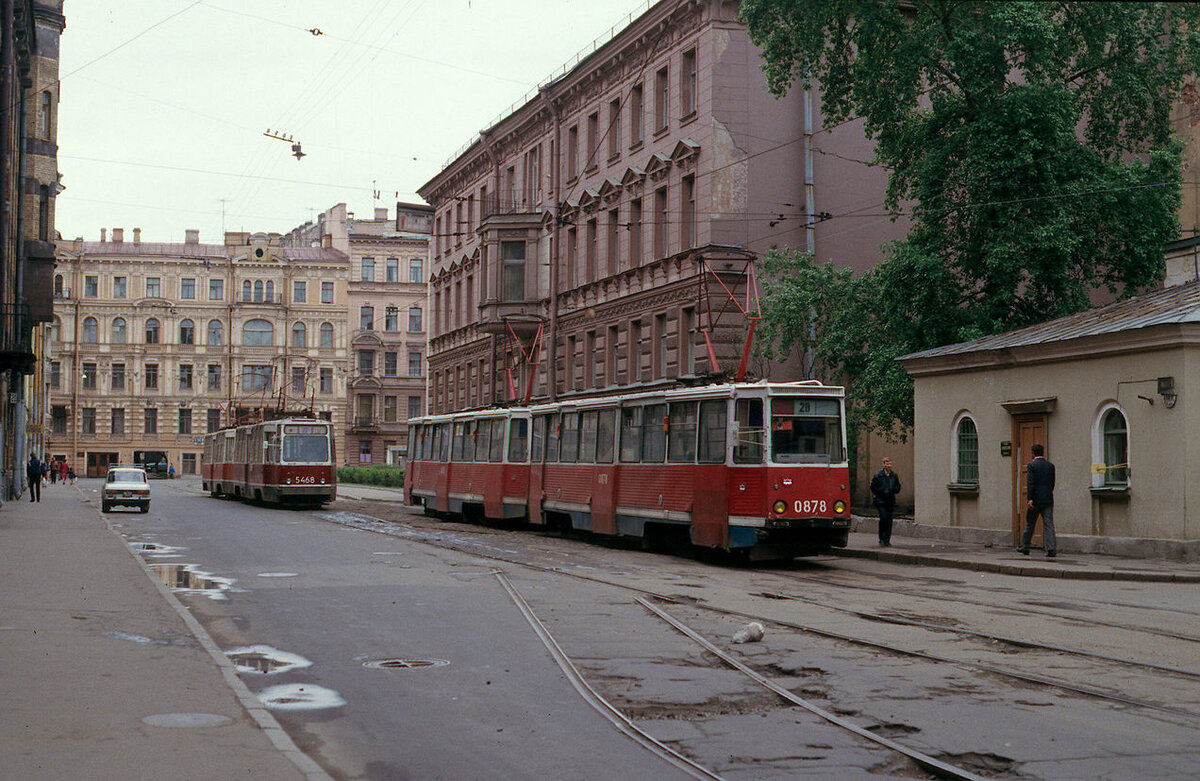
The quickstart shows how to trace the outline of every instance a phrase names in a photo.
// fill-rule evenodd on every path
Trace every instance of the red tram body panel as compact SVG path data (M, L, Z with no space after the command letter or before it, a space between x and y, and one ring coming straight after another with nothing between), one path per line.
M606 535L685 540L695 546L743 552L762 558L812 553L846 545L850 519L843 388L807 381L795 383L739 383L641 393L501 410L492 409L413 419L404 488L408 499L432 513L460 514L472 518L513 519Z
M206 435L204 440L203 487L214 497L226 496L247 500L272 503L321 505L336 498L336 472L333 429L329 421L304 418L285 418L225 429Z

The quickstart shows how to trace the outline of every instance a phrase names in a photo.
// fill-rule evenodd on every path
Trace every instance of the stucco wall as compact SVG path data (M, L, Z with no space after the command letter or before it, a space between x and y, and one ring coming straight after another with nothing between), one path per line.
M1115 356L1066 360L958 373L917 376L915 394L916 520L923 524L973 526L995 530L1011 529L1014 458L1001 455L1001 442L1013 440L1012 417L1000 403L1013 400L1056 397L1055 408L1047 417L1047 456L1056 466L1055 519L1058 533L1165 539L1200 539L1200 520L1196 516L1200 492L1199 481L1187 479L1188 466L1194 462L1200 424L1189 389L1200 388L1200 355L1195 347L1176 347ZM1095 450L1097 420L1106 403L1114 402L1123 410L1128 424L1130 477L1127 499L1098 501L1093 495L1091 464L1104 460ZM954 481L954 425L964 411L975 419L979 437L979 489L977 497L958 495L958 513L954 513L948 484ZM1173 376L1178 396L1176 407L1168 410L1157 392L1156 377Z

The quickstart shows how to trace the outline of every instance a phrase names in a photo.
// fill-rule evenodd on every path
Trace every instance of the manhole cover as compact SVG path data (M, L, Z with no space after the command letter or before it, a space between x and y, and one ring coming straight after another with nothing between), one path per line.
M410 669L447 666L450 660L438 659L383 659L365 662L364 667L375 669Z
M232 719L222 715L207 713L163 713L144 717L140 720L149 726L179 728L221 726L231 723Z

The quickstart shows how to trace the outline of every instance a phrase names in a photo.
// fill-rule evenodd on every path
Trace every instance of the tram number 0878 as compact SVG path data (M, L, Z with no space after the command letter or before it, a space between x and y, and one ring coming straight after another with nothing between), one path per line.
M828 511L828 505L827 500L796 500L794 503L794 512L798 514L826 514Z

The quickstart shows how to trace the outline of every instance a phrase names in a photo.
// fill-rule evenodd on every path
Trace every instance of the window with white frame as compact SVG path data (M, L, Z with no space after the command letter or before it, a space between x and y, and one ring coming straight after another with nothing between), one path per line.
M1096 421L1094 437L1094 462L1104 466L1103 473L1094 475L1093 487L1126 487L1129 483L1129 432L1127 419L1122 409L1115 402L1102 406Z
M978 433L975 421L968 415L963 414L959 419L954 430L954 482L963 485L978 485L979 479L978 456L979 452L978 443Z

